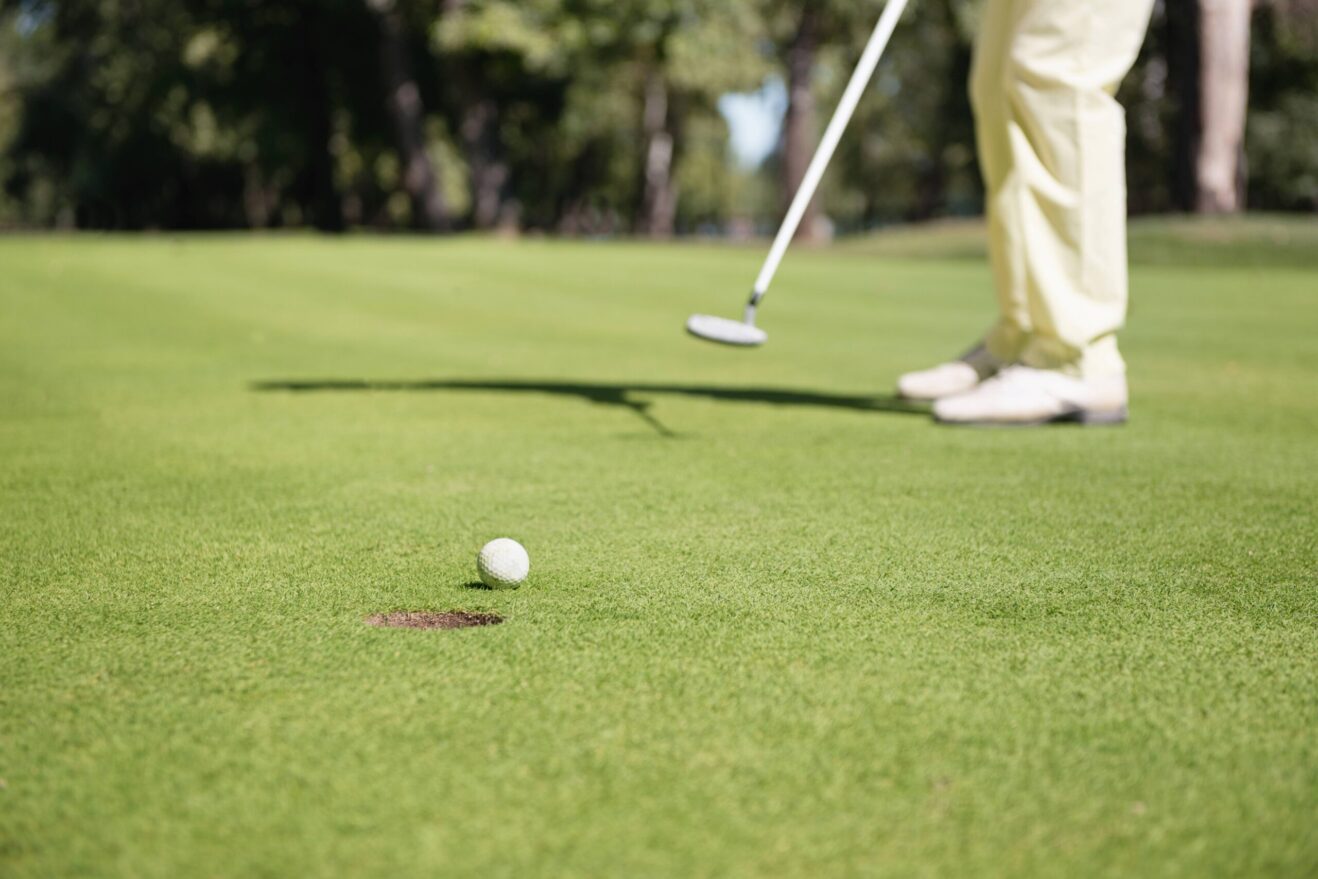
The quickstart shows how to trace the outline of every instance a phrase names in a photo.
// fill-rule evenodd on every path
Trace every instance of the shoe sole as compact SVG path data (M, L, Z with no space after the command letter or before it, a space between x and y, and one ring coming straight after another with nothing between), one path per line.
M994 420L974 421L959 421L943 420L934 415L934 420L940 424L950 426L986 428L1019 428L1038 427L1056 424L1075 424L1088 427L1117 426L1126 424L1130 418L1127 406L1116 410L1101 411L1089 410L1079 410L1043 419L1028 421L998 421Z

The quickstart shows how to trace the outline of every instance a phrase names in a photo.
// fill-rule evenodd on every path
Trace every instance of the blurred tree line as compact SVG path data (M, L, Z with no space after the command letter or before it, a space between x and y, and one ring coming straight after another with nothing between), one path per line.
M0 0L0 225L132 229L276 228L538 229L569 234L644 234L751 229L773 222L796 183L883 3L869 0ZM1131 205L1136 210L1318 209L1318 0L1160 0L1146 47L1121 96L1129 108ZM918 0L911 6L819 198L829 219L813 216L806 233L976 212L983 203L965 85L980 5L972 0ZM786 105L779 148L760 167L731 163L720 97L759 89L780 82Z

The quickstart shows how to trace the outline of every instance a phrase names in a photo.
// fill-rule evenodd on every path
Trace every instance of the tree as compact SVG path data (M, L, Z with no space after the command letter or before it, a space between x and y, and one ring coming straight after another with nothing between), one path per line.
M417 83L411 72L410 52L407 22L396 0L365 0L378 21L382 78L385 96L385 104L392 119L402 171L402 182L412 203L413 222L420 227L433 231L447 231L451 225L449 211L428 152L425 133L425 106Z
M1248 108L1251 0L1198 0L1198 97L1199 121L1194 159L1196 192L1195 209L1202 213L1233 213L1244 207L1246 178L1244 155L1245 128Z
M830 47L846 46L842 57L853 62L851 48L856 34L870 34L884 4L878 0L764 0L763 9L776 40L779 58L785 72L788 102L783 129L780 165L783 211L803 180L816 148L820 131L819 119L821 55ZM798 240L818 240L824 236L817 197L808 208L797 234ZM847 65L844 59L828 90L830 99L839 95L847 77L840 69Z
M1254 18L1249 121L1246 133L1246 152L1250 159L1249 207L1276 210L1318 211L1318 0L1272 0L1259 8Z
M815 74L823 14L817 4L806 2L800 10L798 20L786 47L785 58L787 77L788 104L784 121L782 162L784 209L805 178L818 134L817 105L815 91ZM808 206L797 233L797 240L814 241L821 238L817 195Z
M444 229L523 226L569 234L667 234L768 223L796 189L818 141L821 111L834 107L885 0L130 0L0 0L0 222L104 228L353 227ZM1251 20L1244 16L1247 0L1163 0L1155 6L1152 34L1120 96L1128 106L1131 209L1239 209L1248 152L1250 208L1315 210L1318 196L1318 0L1257 0ZM841 229L975 211L983 205L965 85L977 0L923 0L909 8L824 182L819 201ZM788 85L790 104L778 153L754 174L729 167L727 124L717 109L726 92L772 91L775 77ZM1214 9L1235 16L1215 26Z
M559 0L444 0L441 16L432 29L432 41L445 85L445 111L458 135L472 202L471 223L480 230L519 222L526 204L534 215L553 214L542 206L546 199L552 200L552 173L545 173L556 158L545 154L554 144L553 132L569 86L570 59L579 52L579 38L565 26L569 20Z
M841 229L861 229L889 223L975 213L982 208L982 187L975 154L973 124L966 87L978 4L970 0L931 0L910 5L842 142L823 187L823 200L834 223ZM874 20L857 21L844 37L820 50L820 76L829 86L819 91L821 106L833 107L871 32Z
M595 9L614 24L614 38L598 59L638 84L642 154L641 177L634 227L649 237L668 237L674 233L680 208L680 165L685 151L688 123L695 117L712 115L718 97L730 89L752 85L762 70L753 48L755 37L762 32L754 3L731 0L617 0Z

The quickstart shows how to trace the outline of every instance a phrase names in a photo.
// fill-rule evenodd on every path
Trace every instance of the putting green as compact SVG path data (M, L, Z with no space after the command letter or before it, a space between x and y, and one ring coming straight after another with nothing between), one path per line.
M991 319L989 275L965 235L929 234L792 255L762 313L770 344L751 353L699 344L681 332L691 311L737 312L762 251L706 246L301 237L5 238L0 254L0 874L26 876L1114 876L1302 875L1318 866L1318 440L1318 264L1313 223L1207 234L1163 224L1136 234L1133 317L1124 343L1132 371L1133 421L1126 429L946 430L884 395L897 372L954 353ZM529 547L533 575L518 592L474 590L476 549L503 534ZM446 632L367 626L373 614L425 610L499 613L504 624Z

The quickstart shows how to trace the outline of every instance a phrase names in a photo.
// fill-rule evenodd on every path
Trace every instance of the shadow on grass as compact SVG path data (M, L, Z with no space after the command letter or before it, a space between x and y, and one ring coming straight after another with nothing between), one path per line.
M629 410L662 436L677 436L651 413L652 401L638 400L632 395L673 395L705 398L728 402L753 403L781 406L839 409L859 412L928 415L928 407L888 395L842 395L802 390L761 387L736 387L693 385L621 384L538 381L490 381L429 379L406 380L313 379L309 380L275 380L255 382L249 387L257 392L326 393L377 392L485 392L539 394L577 398L596 404Z

